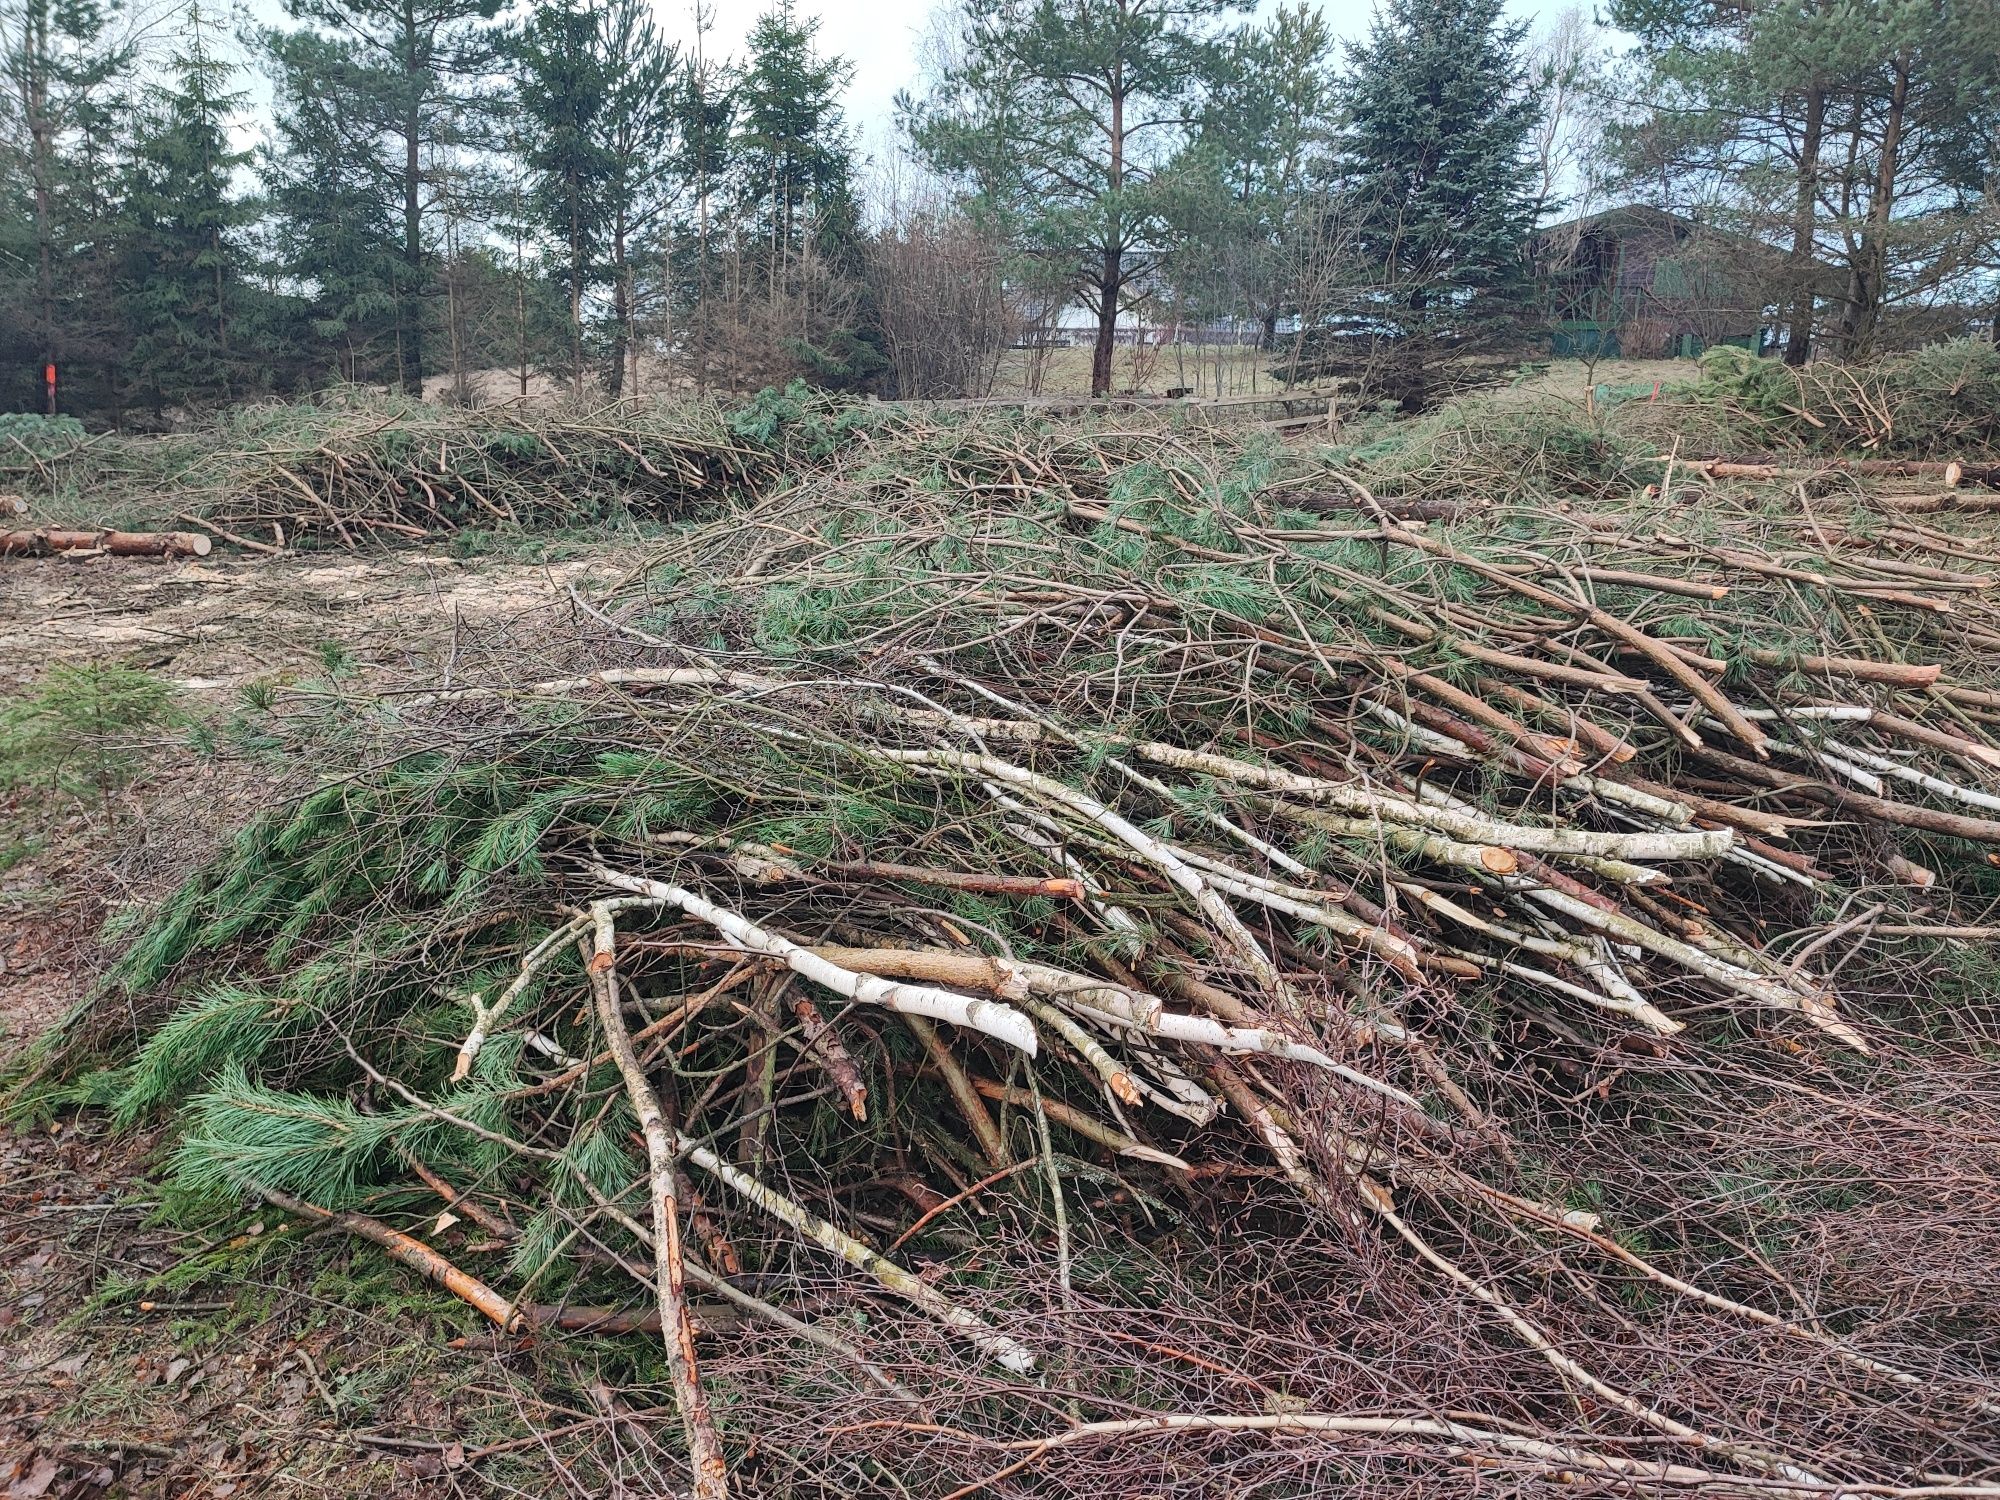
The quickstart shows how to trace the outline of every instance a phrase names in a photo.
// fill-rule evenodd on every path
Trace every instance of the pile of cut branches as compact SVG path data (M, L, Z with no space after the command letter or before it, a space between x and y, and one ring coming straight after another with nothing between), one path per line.
M1800 447L1843 454L1906 455L1944 459L1992 458L2000 453L2000 349L1990 341L1959 339L1862 365L1822 359L1798 368L1725 345L1704 354L1700 379L1669 402L1668 421L1675 407L1705 408L1723 421L1731 447Z
M313 404L251 406L188 433L143 437L97 436L58 453L0 452L0 475L35 496L37 512L89 520L129 512L162 519L162 501L172 502L170 515L251 550L318 544L347 546L443 537L463 529L544 530L625 517L658 522L687 518L774 471L776 456L757 436L769 422L761 405L726 416L713 402L619 402L596 408L501 407L474 411L361 392L334 392Z
M1992 910L2000 829L1995 538L1780 489L1673 486L1644 498L1494 507L1451 527L1399 520L1355 479L1307 455L1154 428L905 419L798 485L673 540L643 577L524 650L460 642L453 682L360 700L333 687L280 697L263 738L349 770L256 822L131 945L120 982L178 1003L127 1038L110 1005L80 1013L44 1055L40 1095L181 1112L180 1192L254 1195L371 1237L522 1339L540 1328L648 1329L696 1491L1203 1494L1268 1485L1404 1495L1497 1469L1514 1491L1986 1495L2000 1445L1996 1344ZM1354 510L1329 519L1292 503L1338 489Z

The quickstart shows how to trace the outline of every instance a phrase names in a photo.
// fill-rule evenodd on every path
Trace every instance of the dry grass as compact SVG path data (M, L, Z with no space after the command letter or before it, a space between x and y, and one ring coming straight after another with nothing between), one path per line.
M1156 395L1184 386L1200 397L1278 394L1286 388L1271 372L1282 367L1281 356L1252 348L1224 348L1179 345L1145 351L1120 346L1114 361L1114 389ZM1558 398L1583 404L1593 387L1631 387L1657 382L1663 386L1691 380L1699 373L1696 361L1607 359L1592 364L1576 359L1553 359L1534 367L1510 389L1525 399ZM1081 347L1046 352L1039 392L1045 395L1088 395L1092 350ZM1029 394L1035 355L1024 350L1010 350L1003 356L996 395Z

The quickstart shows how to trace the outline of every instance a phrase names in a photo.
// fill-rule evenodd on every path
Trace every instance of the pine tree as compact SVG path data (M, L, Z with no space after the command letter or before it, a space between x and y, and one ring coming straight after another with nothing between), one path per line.
M275 262L286 282L303 290L306 330L321 354L319 375L354 381L401 381L406 364L400 338L403 308L399 292L405 262L390 187L372 150L350 138L347 110L361 82L350 76L345 48L311 31L302 31L267 37L277 69L275 139L264 156L264 177L275 224Z
M639 394L639 331L646 294L641 269L657 269L665 281L672 208L685 190L678 167L684 153L683 97L679 89L680 50L663 41L646 0L608 0L600 12L599 43L607 83L600 141L605 163L604 192L613 305L611 350L605 371L611 394Z
M636 381L641 265L655 261L654 246L680 188L682 94L677 87L678 51L663 40L644 0L549 0L534 10L508 46L521 72L517 92L527 130L525 161L537 184L535 199L543 231L562 248L562 279L570 304L572 382L580 392L586 361L586 307L609 285L605 382L614 396Z
M740 257L736 301L739 319L751 325L752 342L775 347L814 381L833 386L857 386L885 367L879 334L866 314L859 252L860 214L852 186L854 152L837 96L851 74L851 63L818 51L818 19L800 19L788 0L781 0L751 28L746 62L735 87L736 131L728 147Z
M141 120L125 179L119 308L133 336L127 372L154 407L214 403L242 393L242 331L234 327L244 261L235 233L254 219L257 209L235 193L234 176L251 154L230 148L228 118L244 97L227 89L231 68L214 55L199 6L189 6L170 84L154 88Z
M1340 160L1359 273L1340 299L1331 322L1309 339L1320 366L1359 360L1379 387L1411 412L1421 409L1516 344L1530 295L1523 248L1536 218L1535 175L1527 144L1539 114L1523 55L1524 25L1503 22L1503 0L1390 0L1352 56Z
M522 113L529 126L527 162L536 179L535 202L541 226L560 249L559 274L569 305L570 344L567 370L575 393L581 396L586 365L584 306L598 272L606 219L600 187L607 167L601 142L602 119L608 90L599 39L599 11L593 0L543 0L508 46L519 69L518 95Z
M789 0L783 0L760 17L749 34L749 57L737 94L741 115L734 147L739 198L771 252L774 275L812 237L840 236L855 222L851 181L851 150L837 96L853 70L845 60L823 57L816 49L817 19L799 20Z
M1974 297L2000 243L2000 153L2000 7L1943 0L1758 0L1723 11L1695 0L1613 0L1608 19L1638 38L1636 88L1654 107L1615 133L1614 142L1633 179L1658 184L1676 207L1709 203L1731 228L1785 245L1790 265L1785 309L1787 362L1804 363L1814 345L1817 303L1831 303L1830 333L1844 356L1868 354L1885 316L1899 305Z
M280 73L280 93L316 106L286 138L304 143L310 162L295 163L287 175L301 191L290 198L295 213L336 205L315 203L307 169L337 168L345 206L359 207L346 196L364 192L378 201L366 217L370 234L384 214L396 223L396 261L388 289L394 303L397 368L402 388L418 395L428 366L424 337L435 279L425 178L431 151L480 139L494 103L486 82L497 39L489 23L502 9L502 0L285 0L288 14L306 25L300 31L268 33L267 43ZM300 232L330 248L342 238L343 226L323 222L298 226ZM377 282L382 268L372 253L344 273L342 279Z
M1323 13L1301 3L1280 8L1265 24L1239 32L1225 51L1204 106L1199 135L1172 176L1174 247L1168 271L1180 300L1207 315L1249 315L1261 325L1261 347L1274 348L1278 319L1299 306L1300 239L1313 227L1313 207L1331 172L1338 106L1337 44Z
M963 0L956 58L944 67L928 99L903 103L918 149L932 166L961 180L1011 225L1016 240L1037 257L1061 261L1098 321L1091 381L1093 395L1109 391L1119 313L1170 241L1173 192L1161 174L1186 151L1200 117L1201 103L1224 65L1217 23L1250 7L1242 0L1029 0Z

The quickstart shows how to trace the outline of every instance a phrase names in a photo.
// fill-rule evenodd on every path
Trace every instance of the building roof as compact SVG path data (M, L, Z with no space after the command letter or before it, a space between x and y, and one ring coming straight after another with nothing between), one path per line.
M1710 224L1645 203L1633 202L1546 226L1530 237L1530 247L1540 253L1568 241L1572 246L1593 233L1625 238L1654 234L1685 240L1698 236L1724 248L1765 274L1783 275L1790 265L1788 252L1754 236ZM1816 261L1818 290L1825 292L1836 286L1837 269Z

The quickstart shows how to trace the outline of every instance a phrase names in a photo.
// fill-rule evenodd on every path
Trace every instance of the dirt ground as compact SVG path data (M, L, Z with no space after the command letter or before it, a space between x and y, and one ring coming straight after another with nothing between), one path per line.
M146 1182L156 1143L144 1136L112 1139L101 1116L0 1127L0 1500L95 1496L518 1494L512 1482L567 1470L554 1448L512 1442L524 1431L612 1419L549 1405L547 1378L528 1379L519 1357L447 1351L444 1340L472 1330L460 1306L362 1250L337 1251L329 1274L321 1245L302 1274L289 1251L307 1235L267 1211L203 1236L164 1223ZM268 559L9 561L0 575L0 700L25 691L51 664L96 660L142 667L175 685L196 716L224 711L242 687L338 671L409 678L449 660L458 634L563 606L569 586L624 571L633 555L606 550L548 563L423 551ZM122 797L112 838L101 812L0 803L0 832L30 836L36 851L0 875L0 1076L18 1064L37 1032L87 996L111 954L97 934L107 914L161 896L273 789L253 766L161 744L158 767Z
M197 560L27 558L8 562L0 595L0 696L24 692L51 664L114 661L148 670L177 688L180 704L195 714L224 709L237 691L254 681L279 683L329 671L408 674L448 655L455 632L557 607L572 587L629 567L631 557L608 552L547 563L491 558L461 559L439 549L366 555L320 554L271 559L219 553ZM184 859L148 860L147 845L160 842L185 855L189 841L144 813L121 826L116 860L88 819L67 824L42 854L0 875L0 1050L14 1046L80 997L89 980L69 945L98 925L87 898L56 899L56 893L99 890L106 903L120 904L154 895L152 873L169 885L185 867ZM182 761L168 784L144 784L131 795L165 805L204 803L204 823L226 833L229 819L215 816L217 801L254 806L261 787L238 769ZM93 878L93 865L120 888L106 891Z

